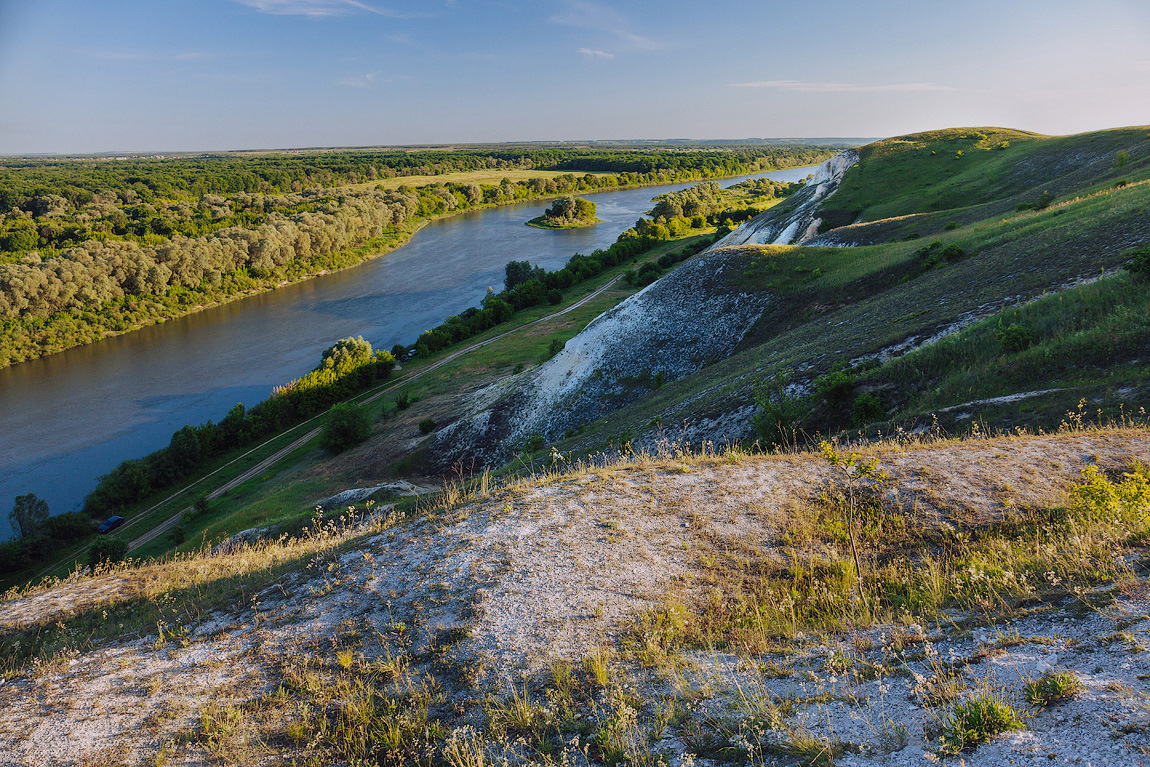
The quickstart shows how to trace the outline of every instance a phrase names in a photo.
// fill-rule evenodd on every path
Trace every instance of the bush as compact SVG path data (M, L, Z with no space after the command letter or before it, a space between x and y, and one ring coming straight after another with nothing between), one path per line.
M90 546L88 557L88 565L94 569L101 564L121 561L125 558L128 548L128 542L122 538L114 537L103 537L98 539Z
M347 403L342 403L335 406L330 410L321 434L321 445L332 453L338 453L364 441L371 435L371 419L367 408Z
M72 541L83 537L93 532L93 523L90 517L79 512L71 512L49 517L45 523L49 537L59 541Z
M817 392L831 408L844 405L855 391L855 379L853 374L847 367L838 367L827 374L815 380L814 385Z
M419 422L418 426L421 434L427 435L435 429L436 423L432 418L425 418Z
M995 331L995 339L999 344L1004 354L1011 354L1024 351L1032 346L1035 340L1035 335L1032 329L1016 324L1005 327L1001 327Z
M1125 266L1130 273L1143 280L1150 280L1150 245L1128 251L1124 255L1130 259Z
M552 339L548 348L548 358L553 357L563 350L565 343L558 339Z
M795 432L808 409L806 402L801 398L788 395L787 391L788 379L781 373L776 375L772 381L760 383L755 390L755 397L759 410L753 421L756 432L769 448L795 442Z
M553 289L547 290L547 300L550 305L558 305L563 300L562 292L558 289Z
M881 419L885 413L881 400L873 393L862 393L854 401L852 407L852 417L855 425L860 426Z
M395 403L397 411L407 409L414 401L409 392L402 392L396 396Z

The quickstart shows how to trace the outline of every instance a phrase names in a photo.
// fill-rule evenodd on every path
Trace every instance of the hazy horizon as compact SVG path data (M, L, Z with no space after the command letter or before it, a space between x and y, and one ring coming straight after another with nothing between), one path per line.
M96 6L73 0L46 0L33 4L0 0L0 98L8 107L0 117L0 154L162 153L558 141L701 139L726 140L753 137L880 137L955 126L998 126L1055 135L1150 123L1150 5L1138 0L1101 0L1088 6L1066 0L980 0L940 7L890 0L864 4L822 0L802 4L735 0L717 7L672 0L653 6L633 0L516 2L327 0L116 0Z

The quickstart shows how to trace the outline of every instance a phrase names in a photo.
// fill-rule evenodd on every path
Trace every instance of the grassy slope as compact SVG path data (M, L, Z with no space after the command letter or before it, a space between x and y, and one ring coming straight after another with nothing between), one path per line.
M769 291L779 299L732 358L713 364L694 376L664 385L650 396L558 445L561 450L595 451L620 434L641 435L655 419L664 424L727 412L752 402L753 383L781 371L807 381L839 359L873 353L914 337L923 338L974 313L987 314L1019 296L1029 297L1076 278L1120 265L1126 247L1150 240L1150 171L1145 128L1054 139L1001 130L985 139L971 139L969 129L888 140L866 149L865 160L831 201L854 203L868 183L883 188L891 200L865 210L867 220L888 210L898 216L839 231L869 240L876 232L899 235L892 241L850 248L749 247L739 250L745 265L731 288ZM1137 288L1105 285L1071 299L1073 317L1031 308L1005 322L1026 321L1041 329L1036 348L1016 359L1003 359L986 346L995 326L980 325L953 341L965 345L961 356L944 346L910 355L893 366L868 373L859 390L876 390L900 418L977 399L1034 389L1030 379L1057 380L1067 391L1044 400L1027 400L990 413L999 422L1055 423L1082 396L1114 397L1145 373L1145 362L1129 364L1138 354L1123 352L1126 367L1119 368L1102 348L1138 349L1146 328L1136 320L1145 304ZM228 494L209 518L189 526L185 550L249 527L298 522L314 498L386 477L408 475L424 441L416 426L425 417L444 423L458 411L459 398L523 365L529 367L545 360L551 340L566 341L598 314L630 293L620 288L557 320L477 351L407 388L420 401L413 408L396 413L390 394L372 441L332 461L316 448L304 448L269 476L257 477ZM901 241L905 221L931 221L940 241L958 244L972 256L918 275L915 252L930 240ZM1049 187L1061 192L1046 210L1015 212L1016 200L1035 198ZM1115 169L1114 156L1127 146L1131 162ZM544 306L515 319L524 323L552 310ZM1073 339L1059 332L1063 322L1077 323ZM613 275L605 275L584 287L589 292ZM158 542L145 553L159 554L169 544ZM1108 307L1121 305L1122 317L1102 320L1114 313ZM1061 170L1058 187L1044 183ZM956 229L942 229L951 219L963 222ZM1076 364L1091 358L1089 373ZM939 210L943 202L967 206ZM1115 189L1116 176L1131 183ZM898 194L898 178L909 192ZM1091 346L1102 337L1110 346ZM943 155L951 165L934 162Z
M731 288L767 291L779 298L734 356L657 391L649 398L591 426L584 435L559 445L560 449L591 450L604 446L615 433L641 434L655 418L663 424L721 414L752 402L753 383L781 372L806 382L840 359L856 359L916 338L920 341L949 326L996 313L1006 306L1121 266L1128 248L1150 241L1150 148L1145 128L1133 128L1052 139L1000 130L984 139L971 138L972 128L888 140L871 146L827 206L853 206L868 223L835 231L841 239L878 243L847 248L757 246L739 249L746 266ZM1135 405L1146 404L1147 391L1119 391L1146 371L1145 287L1116 283L1068 292L1062 304L1045 304L989 321L962 342L983 349L977 372L957 363L943 365L949 346L933 352L934 378L918 378L911 354L896 372L873 372L861 384L885 391L884 405L897 407L896 418L978 399L1048 387L1034 382L1057 380L1070 389L1046 403L1027 401L986 411L1001 424L1053 424L1083 395L1116 406L1119 394ZM1004 360L988 345L998 321L1017 322L1019 316L1041 328L1037 348L1017 359ZM968 257L923 272L915 252L933 240L962 247ZM1016 211L1019 202L1035 202L1049 189L1056 197L1046 209ZM904 240L908 224L932 237ZM1131 159L1119 168L1114 161L1123 148Z
M422 445L431 438L421 434L417 424L426 417L443 424L456 414L460 397L513 373L517 368L528 369L548 359L552 341L566 342L597 316L636 291L620 282L583 306L551 320L537 324L475 350L408 384L403 383L409 374L455 350L449 349L426 360L416 360L385 386L396 390L369 406L376 418L374 436L366 443L333 458L312 442L296 450L268 473L250 479L214 501L208 515L184 523L187 539L176 548L164 535L133 554L140 557L156 557L174 549L187 554L249 528L274 526L292 530L309 522L315 501L352 487L370 486L396 477L411 477L413 460L417 467ZM512 321L468 340L467 344L479 342L547 316L563 306L578 301L635 265L627 262L569 290L561 307L539 306L519 312ZM640 257L639 261L656 260L667 251L678 249L699 235L667 242ZM401 411L395 407L396 395L407 394L415 404Z

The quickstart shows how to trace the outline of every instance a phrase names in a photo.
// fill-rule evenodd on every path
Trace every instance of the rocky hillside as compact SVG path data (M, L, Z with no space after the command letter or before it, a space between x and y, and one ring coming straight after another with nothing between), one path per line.
M491 465L502 463L536 434L549 442L644 396L668 381L679 379L731 354L771 300L767 292L733 286L727 273L738 268L738 261L726 253L705 253L642 290L594 320L549 361L522 376L497 383L473 396L467 414L438 434L434 451L446 466L464 456L478 456Z
M1121 471L1150 460L1150 432L1142 427L965 441L892 442L864 451L888 477L866 492L857 525L866 589L857 596L837 500L851 480L821 455L667 454L590 468L571 467L496 490L314 532L304 538L119 570L10 596L0 606L4 659L0 745L8 765L347 763L472 765L505 760L519 764L689 764L698 759L775 764L919 764L955 753L989 766L1049 757L1057 763L1132 764L1147 746L1146 704L1150 674L1150 589L1140 568L1150 490L1121 483ZM990 698L1018 713L1017 730L954 743L955 705ZM1073 680L1063 702L1027 704L1027 684L1060 673ZM1082 503L1111 492L1121 531ZM1091 465L1102 469L1089 493L1066 494Z

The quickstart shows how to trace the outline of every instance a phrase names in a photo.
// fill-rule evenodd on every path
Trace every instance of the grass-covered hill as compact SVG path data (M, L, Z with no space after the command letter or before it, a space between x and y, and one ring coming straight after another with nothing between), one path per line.
M847 208L854 223L838 227L803 246L745 245L724 254L725 263L737 256L742 268L725 270L725 291L766 293L773 301L732 356L708 365L696 374L651 390L639 402L591 425L557 449L590 450L631 440L772 438L779 419L801 434L832 433L844 428L887 431L938 422L960 429L980 420L983 427L1054 426L1085 397L1085 409L1133 412L1150 404L1150 280L1122 268L1150 243L1150 128L1135 128L1055 138L991 129L964 129L906 136L869 145L823 209ZM755 434L751 423L763 403L772 402L771 423Z
M901 137L869 146L823 209L848 211L809 246L741 245L681 270L670 257L662 281L691 279L696 290L647 291L700 305L698 292L756 297L766 308L727 354L678 379L635 374L620 407L555 439L529 439L506 467L455 462L448 476L427 477L437 434L477 401L491 400L561 356L592 319L632 297L621 263L581 285L578 302L525 311L512 329L488 330L472 349L416 361L362 406L372 415L371 439L334 457L295 432L258 448L227 491L204 505L175 553L159 538L137 550L156 558L11 591L0 603L0 747L13 764L273 764L639 766L719 765L1135 763L1150 749L1150 581L1150 434L1144 409L1150 401L1150 128L1047 138L999 129L964 129ZM442 493L406 500L371 493L396 476L440 483ZM365 488L356 502L303 521L321 500L347 488ZM670 241L642 257L655 263L684 243ZM254 542L211 546L245 527ZM280 463L255 463L279 449Z
M997 128L953 129L896 137L862 147L859 162L824 208L830 215L823 230L849 223L900 222L902 236L927 233L936 224L939 229L952 221L963 223L1015 211L1020 206L1039 206L1053 198L1065 198L1136 178L1144 178L1150 149L1150 128L1136 127L1061 137L1051 137Z

